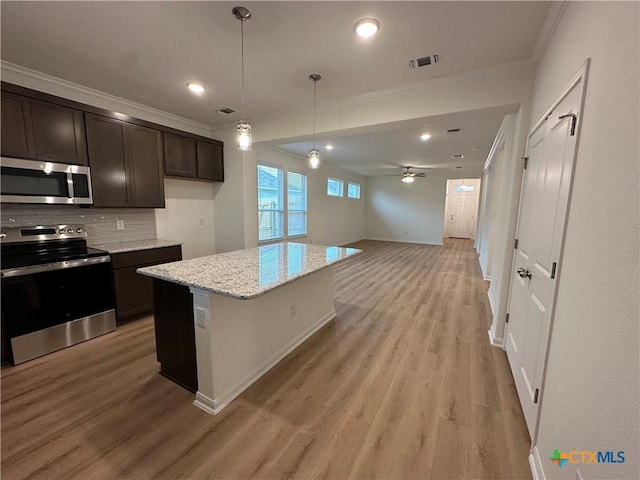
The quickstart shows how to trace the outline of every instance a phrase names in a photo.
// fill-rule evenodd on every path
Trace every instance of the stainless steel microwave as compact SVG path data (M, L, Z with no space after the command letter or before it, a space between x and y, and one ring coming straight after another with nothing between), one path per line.
M4 203L31 203L54 204L93 204L91 184L90 167L62 164L43 161L18 159L2 157L0 161L0 201Z

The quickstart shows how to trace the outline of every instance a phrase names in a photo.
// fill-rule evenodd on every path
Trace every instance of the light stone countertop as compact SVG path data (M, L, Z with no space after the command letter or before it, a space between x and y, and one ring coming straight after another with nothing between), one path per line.
M149 239L145 240L140 240L117 242L98 244L92 244L88 246L90 247L106 251L110 254L122 253L127 252L174 246L181 245L182 242L158 239Z
M285 242L225 253L136 269L138 273L155 278L239 299L252 299L293 281L360 253L359 249Z

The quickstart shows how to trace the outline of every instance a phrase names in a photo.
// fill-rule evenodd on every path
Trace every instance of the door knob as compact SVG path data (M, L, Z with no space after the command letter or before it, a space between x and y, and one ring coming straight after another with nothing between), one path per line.
M522 278L531 278L531 272L526 268L518 268L517 271L518 275Z

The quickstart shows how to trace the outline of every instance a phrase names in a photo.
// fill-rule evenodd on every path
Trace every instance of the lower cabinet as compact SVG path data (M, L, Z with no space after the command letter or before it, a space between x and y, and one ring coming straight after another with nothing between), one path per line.
M118 323L122 323L135 317L152 313L153 309L153 286L151 278L136 273L137 268L182 260L181 246L164 247L130 252L111 254L116 305L116 315Z

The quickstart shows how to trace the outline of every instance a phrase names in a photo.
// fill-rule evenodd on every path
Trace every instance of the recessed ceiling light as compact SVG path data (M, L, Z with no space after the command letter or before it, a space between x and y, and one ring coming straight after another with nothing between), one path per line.
M427 139L431 138L431 135L425 133L420 136L420 139L424 141L429 140Z
M333 146L329 144L330 145L327 145L325 146L326 150L333 150L334 147Z
M380 24L376 19L370 18L360 19L355 25L354 28L357 34L363 38L367 38L372 36L379 30Z
M190 91L196 94L203 94L206 89L202 84L194 82L188 82L187 85Z

